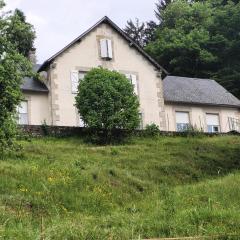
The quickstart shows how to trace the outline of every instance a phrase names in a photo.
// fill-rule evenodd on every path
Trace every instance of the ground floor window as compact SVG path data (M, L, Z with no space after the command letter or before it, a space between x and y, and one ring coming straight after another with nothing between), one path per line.
M210 133L216 133L220 132L220 126L219 115L217 114L213 114L207 113L206 116L207 127L207 131Z
M86 74L86 72L72 71L71 74L72 89L72 93L75 94L79 91L78 90L79 82L84 79L84 78Z
M176 114L176 130L179 132L187 131L189 129L190 125L189 113L187 112L183 112L177 111Z
M29 124L28 115L28 102L26 101L21 101L20 105L17 107L18 119L18 124L23 125L27 125Z

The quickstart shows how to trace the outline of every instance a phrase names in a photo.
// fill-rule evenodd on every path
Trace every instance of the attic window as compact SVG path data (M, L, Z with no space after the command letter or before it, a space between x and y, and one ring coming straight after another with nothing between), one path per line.
M108 39L101 39L100 42L100 48L101 54L101 58L105 59L110 60L113 58L113 51L112 44L112 40Z

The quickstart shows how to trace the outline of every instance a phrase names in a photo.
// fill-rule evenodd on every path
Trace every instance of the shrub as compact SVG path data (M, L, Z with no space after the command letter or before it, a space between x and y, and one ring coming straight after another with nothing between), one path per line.
M145 136L151 136L149 137L159 136L160 132L160 130L158 126L156 124L152 123L153 124L148 124L146 127L145 132Z
M111 142L115 136L121 131L118 130L131 131L139 127L140 122L138 108L139 110L139 102L137 96L134 94L133 87L129 80L123 75L115 71L111 71L101 68L95 68L86 74L85 78L80 82L76 99L76 105L80 115L86 126L93 130L95 141L97 136L101 142Z

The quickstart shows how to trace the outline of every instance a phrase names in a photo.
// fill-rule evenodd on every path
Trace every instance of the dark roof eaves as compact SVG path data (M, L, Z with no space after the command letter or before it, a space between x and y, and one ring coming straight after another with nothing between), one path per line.
M196 102L178 101L176 99L176 101L164 99L165 104L166 103L175 104L185 104L194 105L209 106L223 107L230 108L236 108L240 109L240 105L223 104L205 103Z
M112 27L116 29L116 31L132 44L138 51L144 55L144 57L148 59L157 69L161 70L166 73L165 74L169 75L168 71L161 66L149 55L136 43L129 37L125 34L123 30L118 27L113 21L106 16L103 18L90 28L78 37L75 39L61 50L55 54L43 63L41 67L39 68L38 72L40 72L44 70L53 60L65 51L71 47L71 46L79 41L85 36L101 24L105 22L109 23Z
M22 91L27 92L38 92L43 93L47 93L50 91L47 89L33 89L21 88Z

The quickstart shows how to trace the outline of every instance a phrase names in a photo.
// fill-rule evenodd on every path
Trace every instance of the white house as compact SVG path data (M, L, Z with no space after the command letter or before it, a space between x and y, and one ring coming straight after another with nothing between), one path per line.
M228 92L213 80L194 79L169 76L163 80L161 77L163 72L168 72L164 69L130 38L114 23L106 16L96 24L49 59L44 62L41 66L36 66L38 72L46 79L42 82L35 79L26 78L22 85L22 89L24 96L24 100L19 108L19 124L40 125L45 121L48 125L59 126L81 126L83 125L75 105L75 98L78 83L90 69L101 66L110 70L115 70L126 75L129 80L134 86L134 92L138 96L140 103L139 115L141 115L143 127L149 124L154 123L158 125L161 130L168 131L181 131L192 125L210 132L227 132L233 129L233 120L237 122L240 117L240 101Z

